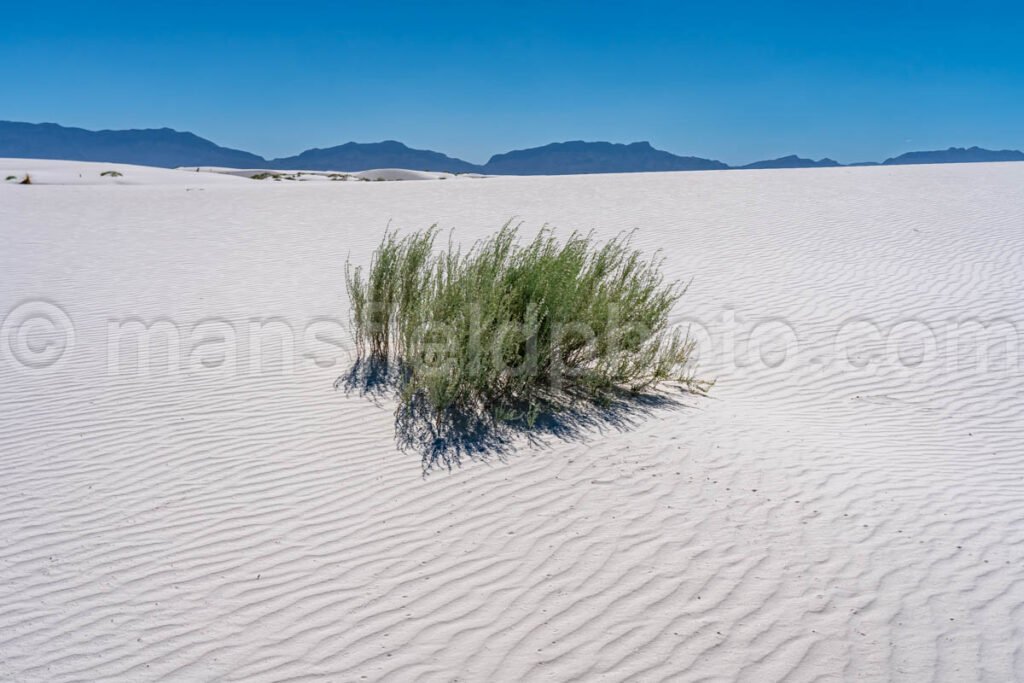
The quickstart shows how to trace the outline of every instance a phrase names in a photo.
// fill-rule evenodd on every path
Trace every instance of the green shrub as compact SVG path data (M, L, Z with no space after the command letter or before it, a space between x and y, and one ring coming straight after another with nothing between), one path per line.
M6 175L5 181L8 181L17 180L17 176L13 175L8 175L7 177Z
M122 177L123 175L122 173L114 170L108 170L110 171L105 171L101 173L101 177Z
M622 235L599 246L590 236L574 233L562 244L547 227L525 245L518 240L518 228L509 224L464 252L449 241L447 248L435 253L436 227L402 237L388 231L367 268L345 264L358 359L398 369L401 402L426 404L438 425L451 415L487 415L499 421L508 414L533 416L580 400L607 401L620 391L640 393L663 381L677 381L690 390L703 393L711 386L686 372L695 343L668 326L668 315L686 289L678 282L666 283L660 272L661 258L646 258L630 244L631 235Z

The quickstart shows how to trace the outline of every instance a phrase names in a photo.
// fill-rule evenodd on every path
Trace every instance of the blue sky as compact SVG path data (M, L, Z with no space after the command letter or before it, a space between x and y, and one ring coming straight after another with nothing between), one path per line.
M572 139L650 142L661 149L737 163L792 154L843 161L876 160L910 150L976 145L993 148L1024 148L1024 3L865 2L661 3L457 2L166 2L5 2L0 31L4 70L0 119L53 122L90 128L167 127L191 131L221 144L272 157L345 142L395 139L480 163L496 152Z

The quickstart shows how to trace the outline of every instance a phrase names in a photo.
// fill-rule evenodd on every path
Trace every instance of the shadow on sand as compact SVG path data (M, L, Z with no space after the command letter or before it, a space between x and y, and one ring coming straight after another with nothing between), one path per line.
M497 459L503 462L522 442L535 446L546 446L553 439L565 442L580 441L608 430L623 432L635 428L646 418L660 411L684 409L689 406L680 400L688 391L680 389L679 399L664 393L635 394L627 391L617 392L599 403L577 397L566 396L550 401L550 409L531 415L524 408L506 407L500 418L491 413L450 412L439 419L422 395L399 405L395 412L396 439L401 450L419 452L425 474L438 466L450 470L461 465L463 458L482 460ZM347 395L358 395L379 404L397 398L403 378L402 369L375 359L356 361L349 371L335 382L335 387L344 390Z

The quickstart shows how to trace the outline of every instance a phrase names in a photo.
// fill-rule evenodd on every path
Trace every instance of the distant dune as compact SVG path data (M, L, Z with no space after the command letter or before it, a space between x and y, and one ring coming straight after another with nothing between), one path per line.
M18 184L28 179L27 185L97 185L198 186L245 183L245 179L222 173L211 172L204 168L198 172L191 167L184 171L151 166L104 162L70 161L58 161L42 159L0 158L0 185Z

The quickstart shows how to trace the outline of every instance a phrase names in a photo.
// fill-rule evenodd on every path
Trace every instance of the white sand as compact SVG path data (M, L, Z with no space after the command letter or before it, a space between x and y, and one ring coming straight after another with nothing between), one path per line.
M237 184L241 179L222 174L192 169L185 171L127 164L99 162L57 161L52 160L0 158L0 185L18 184L28 175L32 185L170 185L201 186L213 184Z
M389 168L367 170L355 172L265 169L238 169L226 167L181 167L175 170L198 172L209 172L249 178L256 176L270 176L258 179L266 180L327 181L325 180L346 181L350 180L363 181L437 180L481 178L485 178L490 176L474 173L466 173L456 174L445 172L423 171Z
M242 179L250 180L255 176L267 176L264 181L280 180L285 181L380 181L476 179L489 177L478 174L458 174L400 169L378 169L355 172L305 171L262 169L238 169L223 167L183 167L171 169L117 163L27 159L0 158L0 185L18 185L28 176L31 185L169 185L201 188L212 184L237 183Z
M6 316L0 366L0 680L552 680L1024 680L1024 382L1019 347L1007 359L995 323L1024 324L1024 163L959 165L491 179L464 183L259 183L201 172L181 186L161 185L177 171L154 171L152 187L0 186L0 316ZM608 427L562 442L554 438L423 478L419 455L395 447L392 408L331 388L346 366L330 335L347 311L341 267L347 253L363 262L387 226L422 228L437 221L464 242L488 233L514 214L534 229L545 222L607 236L636 227L641 248L665 248L671 275L695 279L678 312L706 324L705 371L721 378L710 399L634 417L632 430ZM110 327L133 317L177 323L182 347L178 369L137 373L109 347ZM290 373L268 343L262 370L249 368L248 325L273 318L297 332ZM950 351L948 325L968 317L984 323ZM237 333L235 358L215 341L229 323ZM23 166L43 177L68 175L70 165ZM329 341L303 340L302 330L320 318ZM766 364L747 351L746 336L754 327ZM861 317L889 337L855 334ZM974 347L981 348L988 365L969 362ZM773 330L790 346L783 360Z

